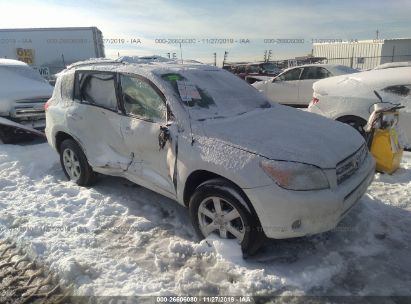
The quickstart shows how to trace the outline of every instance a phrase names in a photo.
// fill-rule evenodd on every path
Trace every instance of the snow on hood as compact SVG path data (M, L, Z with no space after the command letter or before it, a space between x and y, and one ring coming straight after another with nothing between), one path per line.
M356 151L364 142L363 138L354 129L347 125L327 119L317 115L279 105L274 108L262 110L256 110L246 114L226 119L219 119L203 122L203 130L207 136L224 142L230 145L237 147L273 160L286 160L312 164L322 168L335 168L336 164Z

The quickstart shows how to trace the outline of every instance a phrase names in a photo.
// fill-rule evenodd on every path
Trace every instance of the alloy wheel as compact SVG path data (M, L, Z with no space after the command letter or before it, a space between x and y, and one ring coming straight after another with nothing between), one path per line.
M239 211L229 202L218 197L213 196L205 199L200 203L198 210L199 225L202 232L205 237L214 232L218 233L221 238L235 238L241 243L245 235L245 229L244 221Z

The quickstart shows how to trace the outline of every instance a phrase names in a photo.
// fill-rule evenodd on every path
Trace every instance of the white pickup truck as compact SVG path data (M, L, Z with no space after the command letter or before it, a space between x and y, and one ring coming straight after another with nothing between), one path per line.
M44 104L52 96L53 88L36 71L26 64L20 61L8 59L0 59L0 140L4 143L10 142L17 134L27 132L24 130L43 130L45 126L45 119Z

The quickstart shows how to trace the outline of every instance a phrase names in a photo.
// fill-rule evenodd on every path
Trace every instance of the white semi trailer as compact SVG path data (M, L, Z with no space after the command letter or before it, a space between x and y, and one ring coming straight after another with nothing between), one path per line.
M46 78L50 75L58 73L71 63L91 58L100 58L105 57L103 40L101 31L96 27L68 27L66 28L35 28L13 29L0 29L0 58L14 59L22 61L28 64L33 68L38 70L40 74Z

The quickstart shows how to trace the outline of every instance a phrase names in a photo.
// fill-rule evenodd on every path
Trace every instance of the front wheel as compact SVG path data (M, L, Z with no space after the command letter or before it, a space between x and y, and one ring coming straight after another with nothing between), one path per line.
M253 213L242 198L238 190L229 183L222 179L214 179L201 184L196 190L190 201L190 215L193 226L199 238L202 239L211 234L215 234L224 239L236 239L241 246L244 256L249 256L254 254L262 244L264 239L264 234L258 219Z
M68 139L63 141L60 147L60 160L63 170L65 174L68 179L73 181L80 186L87 186L91 184L94 178L94 173L88 162L86 157L80 146L72 139Z

